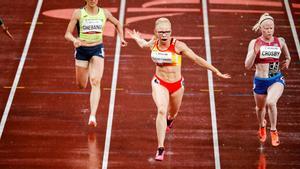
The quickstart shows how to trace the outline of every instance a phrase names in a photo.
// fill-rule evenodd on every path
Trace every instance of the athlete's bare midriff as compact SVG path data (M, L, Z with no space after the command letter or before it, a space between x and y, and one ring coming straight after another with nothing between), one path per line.
M104 43L101 41L95 42L91 42L83 41L81 39L81 46L89 47L98 45Z
M160 78L166 82L171 83L179 81L181 78L181 66L156 66L156 75Z
M268 78L269 76L269 69L270 63L261 63L254 65L256 66L255 77L264 78Z

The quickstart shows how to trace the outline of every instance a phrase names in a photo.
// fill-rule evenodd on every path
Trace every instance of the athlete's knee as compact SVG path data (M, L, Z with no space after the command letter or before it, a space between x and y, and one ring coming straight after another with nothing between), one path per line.
M158 115L164 115L162 116L166 115L167 111L167 110L168 109L163 106L158 106L157 111L158 111Z
M92 77L90 80L91 82L91 86L94 87L100 87L101 79L100 78L96 78Z
M276 107L276 102L272 100L267 100L266 104L268 108L272 108Z
M264 107L260 107L256 106L255 109L257 112L261 112L264 111Z
M78 81L77 82L77 86L81 89L85 89L87 87L87 83L82 82Z

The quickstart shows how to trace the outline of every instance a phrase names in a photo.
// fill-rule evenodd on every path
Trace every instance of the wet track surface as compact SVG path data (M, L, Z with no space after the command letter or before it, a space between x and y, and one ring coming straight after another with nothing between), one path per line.
M255 0L236 3L231 1L211 0L208 4L208 15L212 63L223 72L230 73L233 79L227 80L213 77L219 143L220 165L224 169L273 169L277 168L292 169L300 168L299 122L300 98L300 62L283 1L276 0L260 2ZM44 0L23 70L0 142L0 168L45 169L91 169L102 168L111 91L116 39L109 26L105 31L109 32L104 38L106 56L105 61L105 70L102 82L102 94L97 116L98 127L94 129L87 128L89 109L89 88L80 91L75 84L75 74L72 44L63 38L69 20L46 16L46 12L57 9L72 9L83 6L83 2L65 1L60 2ZM115 169L172 169L216 169L214 154L211 115L207 71L183 57L182 73L185 79L185 93L179 115L171 132L167 134L165 145L166 151L165 160L159 163L154 160L157 143L155 126L156 110L151 94L151 80L154 74L155 67L150 58L150 51L141 49L127 34L128 46L121 49L109 153L108 168ZM280 147L272 148L269 137L264 145L260 145L256 135L257 123L252 92L252 81L253 71L244 70L244 61L250 40L259 36L250 29L263 12L269 12L275 18L276 24L275 34L285 38L292 57L292 62L289 70L283 72L286 78L287 85L278 105L278 127L281 143ZM155 21L158 17L166 16L172 21L173 37L183 41L197 53L205 58L205 47L202 8L201 2L196 0L162 3L158 1L134 0L126 0L125 29L135 29L143 33L143 37L148 38L152 35ZM0 116L4 111L7 100L22 53L35 9L38 1L11 2L7 0L1 0L0 15L17 40L11 41L1 32L0 37L1 48L0 56ZM300 3L296 0L291 0L290 4L298 36L300 32ZM120 4L118 0L111 0L102 3L103 7L110 9L113 15L118 19ZM66 14L59 15L68 18Z

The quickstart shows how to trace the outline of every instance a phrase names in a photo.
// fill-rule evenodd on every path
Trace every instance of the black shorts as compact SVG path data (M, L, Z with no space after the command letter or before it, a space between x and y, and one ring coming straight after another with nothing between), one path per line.
M89 47L83 46L79 46L81 47L76 48L75 54L75 58L78 60L81 60L88 61L94 56L98 56L102 58L104 58L104 48L103 44L99 44L99 45Z

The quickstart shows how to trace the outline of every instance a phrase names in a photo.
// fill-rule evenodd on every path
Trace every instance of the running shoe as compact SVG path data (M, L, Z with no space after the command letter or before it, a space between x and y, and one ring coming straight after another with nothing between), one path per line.
M271 141L272 145L276 147L277 145L278 147L280 143L278 134L277 130L273 131L270 131L271 137Z
M265 119L264 122L264 126L259 128L258 133L258 135L260 142L265 142L266 140L267 135L266 132L266 125L267 123Z
M157 150L157 152L155 158L156 161L163 161L164 157L164 153L165 153L164 147L159 147Z
M90 115L88 125L92 127L96 127L97 125L96 119L95 115Z
M173 125L174 121L174 119L171 119L167 118L167 126L166 130L168 133L171 129Z

